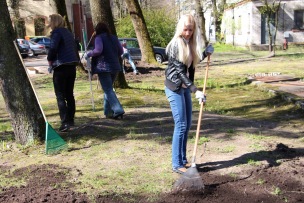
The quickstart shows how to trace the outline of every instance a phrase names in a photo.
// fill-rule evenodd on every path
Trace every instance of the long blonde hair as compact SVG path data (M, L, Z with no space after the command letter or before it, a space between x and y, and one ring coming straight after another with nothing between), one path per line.
M182 15L177 24L176 31L174 36L169 43L166 48L166 50L167 54L172 47L176 42L178 45L179 52L178 59L179 61L185 63L183 64L187 64L188 57L192 54L193 61L193 65L195 66L201 61L202 57L202 48L203 50L201 36L199 28L195 20L194 16L190 14ZM190 39L189 41L190 49L191 53L189 53L187 46L187 44L183 42L182 34L183 32L184 26L187 24L192 24L193 26L193 34Z
M53 14L49 16L50 21L48 27L50 27L53 31L55 28L64 27L65 27L65 22L63 18L60 14Z

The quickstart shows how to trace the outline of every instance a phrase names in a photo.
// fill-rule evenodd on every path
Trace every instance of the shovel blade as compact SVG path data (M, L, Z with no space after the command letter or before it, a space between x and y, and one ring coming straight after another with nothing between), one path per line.
M200 176L196 167L192 167L188 169L187 170L184 174L183 174L179 180L177 180L173 186L173 191L178 192L178 191L183 192L196 192L203 193L204 191L204 184L201 177Z

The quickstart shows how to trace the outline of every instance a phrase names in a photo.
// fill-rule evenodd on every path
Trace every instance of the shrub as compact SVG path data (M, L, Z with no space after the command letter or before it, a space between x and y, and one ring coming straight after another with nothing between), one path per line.
M166 47L169 42L170 41L174 34L176 23L176 19L169 13L163 9L159 9L161 10L143 10L143 13L148 31L153 45L156 46ZM130 16L129 15L125 17L117 20L116 29L117 33L119 37L136 37L135 31L132 24Z

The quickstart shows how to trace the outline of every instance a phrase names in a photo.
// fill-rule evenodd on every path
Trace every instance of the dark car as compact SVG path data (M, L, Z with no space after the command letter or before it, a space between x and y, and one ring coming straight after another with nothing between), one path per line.
M136 38L119 38L119 40L122 44L122 42L126 42L127 46L126 46L130 54L132 59L135 60L141 60L142 54L141 56L141 52L138 41ZM163 63L163 62L168 60L168 57L165 51L165 48L161 47L153 46L154 51L156 60L159 63Z
M25 39L16 39L19 51L23 59L24 58L25 58L29 56L33 56L33 53L28 43Z
M50 46L50 42L51 42L50 38L46 37L34 37L30 39L32 41L36 43L44 45L47 51L48 51L48 50Z

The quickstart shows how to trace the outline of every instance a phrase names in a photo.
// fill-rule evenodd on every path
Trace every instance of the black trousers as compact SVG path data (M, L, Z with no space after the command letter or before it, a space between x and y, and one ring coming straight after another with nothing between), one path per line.
M54 88L58 106L61 122L62 124L66 124L73 123L76 109L75 104L75 100L73 92L75 80L76 78L76 66L74 65L63 65L56 67L54 70L53 76L53 80Z

